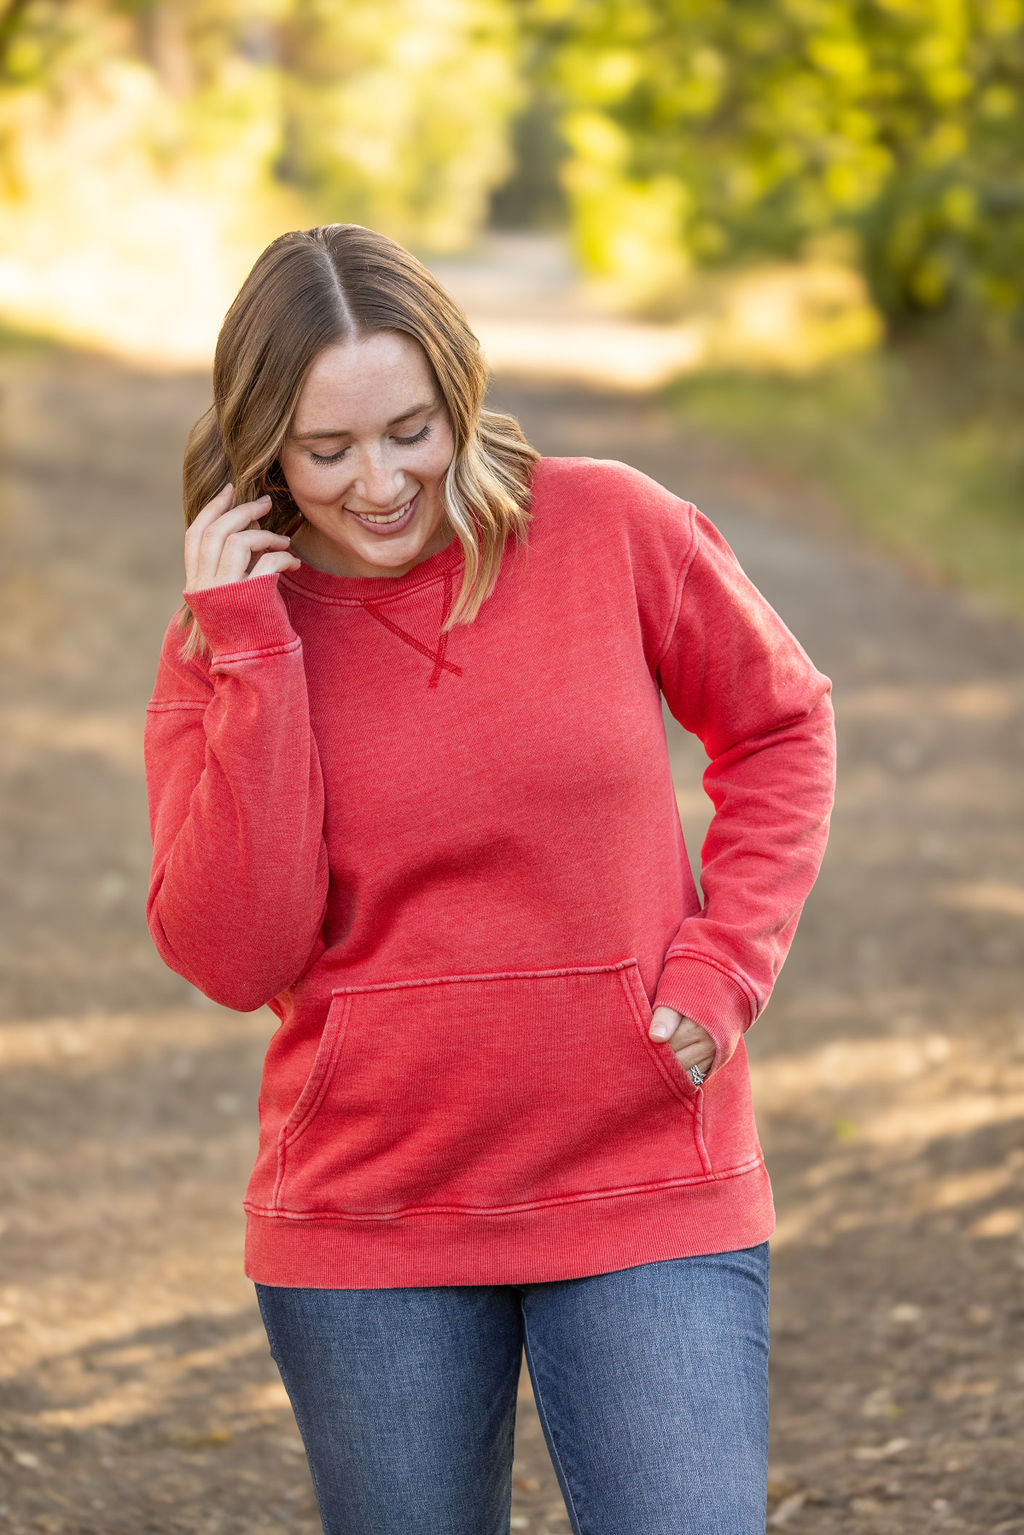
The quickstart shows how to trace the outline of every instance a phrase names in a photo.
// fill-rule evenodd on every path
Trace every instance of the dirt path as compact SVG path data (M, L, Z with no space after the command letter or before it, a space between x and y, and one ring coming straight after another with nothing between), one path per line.
M241 1196L255 1152L255 1092L272 1014L237 1015L207 1002L161 965L143 923L149 848L140 744L159 640L181 589L179 460L185 431L207 403L206 378L152 376L92 357L57 354L1 357L3 753L0 1242L0 1530L68 1535L317 1535L319 1528L306 1462L241 1263ZM1024 1171L1024 1006L1020 962L1024 924L1024 634L938 589L922 586L835 533L824 507L801 488L765 482L718 445L680 431L640 399L504 382L492 402L515 412L542 451L625 458L697 502L723 529L748 571L834 681L840 740L840 785L829 853L771 1004L748 1037L761 1136L775 1189L779 1225L773 1241L773 1435L770 1528L823 1532L1024 1532L1024 1246L1020 1194ZM569 1530L523 1369L512 1528L535 1535ZM699 786L704 753L671 722L682 821L695 859L711 807Z

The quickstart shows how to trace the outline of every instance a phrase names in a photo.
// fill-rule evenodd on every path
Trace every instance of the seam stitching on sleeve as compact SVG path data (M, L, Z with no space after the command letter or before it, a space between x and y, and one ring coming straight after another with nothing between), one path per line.
M692 502L685 502L691 529L691 537L677 574L673 605L663 641L659 647L654 664L654 671L658 671L671 643L678 620L686 578L695 555L698 543L698 535L695 516L696 508Z
M228 653L214 653L212 664L219 664L241 660L253 659L288 653L299 649L302 641L297 637L292 641L269 647Z

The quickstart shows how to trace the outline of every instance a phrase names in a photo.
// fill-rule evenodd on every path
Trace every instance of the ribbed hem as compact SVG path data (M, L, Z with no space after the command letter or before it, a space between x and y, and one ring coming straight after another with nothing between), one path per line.
M277 589L279 572L270 572L265 574L194 590L184 590L181 595L194 614L204 637L210 645L214 662L223 662L293 647L299 643L283 600Z
M700 1024L716 1041L717 1051L713 1065L704 1080L716 1073L731 1059L738 1041L756 1015L756 1003L751 993L729 972L697 953L681 954L675 953L665 960L652 1007L667 1006Z
M454 1284L521 1284L583 1277L653 1262L743 1248L765 1241L776 1228L770 1177L762 1159L743 1172L687 1185L581 1200L509 1212L424 1212L394 1217L348 1217L309 1221L247 1213L244 1270L249 1280L268 1285L322 1288L375 1288Z

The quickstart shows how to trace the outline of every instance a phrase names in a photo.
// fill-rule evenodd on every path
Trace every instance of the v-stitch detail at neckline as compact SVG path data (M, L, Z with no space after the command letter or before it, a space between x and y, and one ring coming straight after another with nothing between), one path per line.
M428 688L436 688L443 669L461 677L463 668L445 658L450 633L442 628L452 608L453 576L451 570L443 571L442 611L438 627L436 648L432 649L429 645L402 628L377 607L375 602L368 599L363 602L364 610L412 648L435 663L427 684Z

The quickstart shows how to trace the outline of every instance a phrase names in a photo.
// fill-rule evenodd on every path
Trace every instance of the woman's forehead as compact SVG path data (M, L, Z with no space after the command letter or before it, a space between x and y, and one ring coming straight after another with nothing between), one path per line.
M411 338L392 332L383 332L359 342L340 343L322 350L310 366L298 401L293 424L295 436L320 431L344 432L386 426L437 400L437 389L423 349Z

